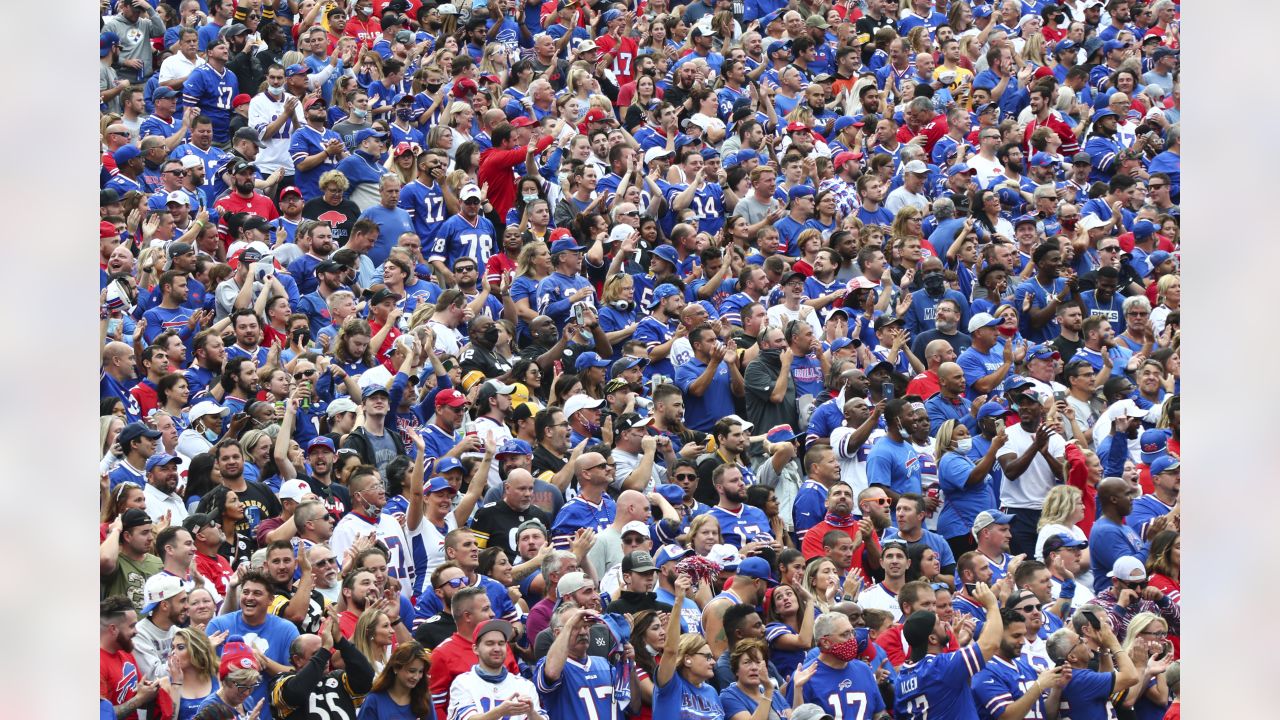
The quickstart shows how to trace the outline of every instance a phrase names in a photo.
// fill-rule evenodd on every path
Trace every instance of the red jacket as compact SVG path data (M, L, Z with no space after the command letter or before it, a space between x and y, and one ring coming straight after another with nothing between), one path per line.
M1051 130L1061 139L1060 154L1069 158L1080 151L1080 146L1077 138L1073 130L1059 115L1056 111L1050 111L1049 116L1045 122L1041 123L1033 116L1031 120L1027 125L1024 132L1024 151L1029 157L1032 152L1030 145L1031 134L1039 127L1047 127Z
M507 213L514 205L516 186L514 168L524 162L527 155L527 146L519 146L509 150L493 147L482 152L477 173L477 180L480 185L488 184L488 199L498 217L505 220ZM540 139L535 145L536 152L541 154L555 139L548 135Z
M1087 481L1088 471L1084 454L1075 444L1067 444L1065 454L1068 464L1068 471L1067 484L1077 488L1081 490L1084 507L1084 518L1076 524L1087 537L1096 518L1096 488Z
M940 392L939 378L934 370L928 370L915 376L911 380L908 384L906 391L906 395L917 395L926 400Z
M823 547L823 538L830 530L837 529L842 530L857 542L858 527L856 524L849 528L837 528L831 525L824 519L805 532L804 538L801 549L806 561L825 554ZM861 552L855 549L850 570L857 568L862 574L866 582L870 583L870 574L864 562L866 548L864 546ZM877 548L880 544L878 538L873 533L871 541Z
M474 651L472 641L455 633L439 645L431 654L429 672L429 687L438 720L447 720L450 687L454 679L476 667L478 659ZM519 668L509 648L505 668L513 674L519 674Z
M885 652L889 660L895 668L901 667L909 658L909 647L903 636L903 626L901 622L892 626L880 634L875 641ZM951 629L947 627L948 641L947 646L943 648L942 652L952 652L959 649L958 643Z

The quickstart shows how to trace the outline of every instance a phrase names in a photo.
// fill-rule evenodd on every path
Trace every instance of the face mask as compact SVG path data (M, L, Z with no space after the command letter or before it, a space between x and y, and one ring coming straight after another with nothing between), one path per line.
M656 657L660 654L659 649L655 648L647 643L645 643L645 649L652 657Z
M972 448L972 438L967 437L956 442L956 451L962 454L966 454L970 452Z
M834 644L829 648L828 653L833 656L842 661L849 662L854 660L858 654L858 643L855 637L846 641Z
M600 431L602 425L598 422L592 421L586 421L585 424L587 430L589 434L593 435Z
M371 7L362 6L356 9L357 14L364 16L370 15L372 11Z
M937 297L942 295L945 290L945 281L944 276L940 273L935 272L926 274L923 279L923 284L926 291L930 296Z
M435 93L440 89L441 85L440 83L428 83L424 86L429 93Z
M489 327L482 333L481 337L485 343L491 347L495 345L498 340L499 334L499 329L496 324Z
M407 109L398 109L395 111L397 119L404 121L407 121L411 119L412 114L411 110Z
M282 96L284 91L283 86L277 87L268 86L267 91L270 96L274 98L278 98Z
M523 194L522 199L525 204L530 203L540 198L537 194Z
M219 436L217 432L209 429L205 429L202 434L205 439L210 442L216 442Z
M353 119L362 121L367 118L369 114L367 110L353 109L350 114Z
M623 300L617 300L610 303L612 307L621 312L627 312L631 310L633 304L629 301Z

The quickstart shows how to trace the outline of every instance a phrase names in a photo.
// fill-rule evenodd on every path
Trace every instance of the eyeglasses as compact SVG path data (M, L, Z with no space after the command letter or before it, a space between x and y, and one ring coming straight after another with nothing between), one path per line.
M680 473L673 476L678 480L697 480L697 475L693 473Z
M465 576L445 581L435 585L435 589L440 589L446 586L456 589L460 589L466 585L466 580Z
M1125 313L1126 316L1143 317L1149 316L1150 312L1139 310L1133 310Z
M262 683L258 682L250 684L244 684L232 682L230 684L242 692L251 692L258 687Z
M307 378L314 377L316 373L316 369L307 370L298 372L293 374L294 379L298 380L302 380Z
M1151 637L1159 639L1166 639L1169 633L1166 631L1141 631L1138 635L1145 637Z
M165 171L167 173L175 176L176 177L183 177L188 174L186 170L182 169L173 170Z
M317 566L317 567L329 564L337 565L338 563L336 557L329 557L314 562L313 565Z
M704 658L710 661L714 662L716 659L715 655L709 652L699 652L694 655Z
M605 462L603 462L584 468L584 472L593 470L598 469L602 467L605 467L609 464Z
M631 211L627 212L618 213L621 215L629 217L639 217L639 211Z
M1099 248L1099 252L1118 252L1121 248L1118 246L1111 246L1107 247Z

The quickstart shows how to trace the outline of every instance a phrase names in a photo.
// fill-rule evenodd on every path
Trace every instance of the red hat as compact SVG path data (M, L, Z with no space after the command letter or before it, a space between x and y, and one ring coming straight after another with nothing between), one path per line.
M287 186L280 191L279 195L280 199L289 194L294 194L300 196L301 198L302 194L299 188L295 186Z
M510 121L511 128L519 128L532 126L536 124L535 121L528 117L523 115L517 117Z
M785 133L802 132L811 130L811 128L803 123L793 121L788 124L785 129Z
M100 222L100 239L104 239L112 237L117 237L119 233L113 223L104 220Z
M1046 77L1054 77L1054 71L1046 66L1040 66L1033 72L1033 78L1038 79Z
M242 93L235 96L232 101L232 107L237 108L245 104L248 104L251 100L251 96L244 93Z
M606 113L602 109L598 108L593 108L588 111L585 116L585 122L588 123L595 122L607 119Z
M449 406L456 408L462 407L468 403L466 396L454 389L450 388L442 389L437 395L434 402L436 407Z
M567 237L572 238L571 231L567 228L556 228L551 233L549 237L549 242L553 242L559 239Z
M833 160L833 167L838 170L846 163L852 161L856 161L862 158L862 153L858 151L846 151L837 154Z
M231 636L225 643L219 666L219 677L224 678L231 672L238 669L248 669L257 671L261 670L251 649L245 643L242 636Z
M480 75L479 79L491 83L500 83L501 79L497 75L493 74Z
M478 87L475 81L469 78L464 77L456 81L451 91L454 96L460 98L468 96L478 91Z
M304 109L308 109L312 106L318 103L325 104L323 97L319 95L312 95L304 99L302 103Z
M413 145L407 141L402 141L394 147L393 155L397 157L404 154L412 151Z

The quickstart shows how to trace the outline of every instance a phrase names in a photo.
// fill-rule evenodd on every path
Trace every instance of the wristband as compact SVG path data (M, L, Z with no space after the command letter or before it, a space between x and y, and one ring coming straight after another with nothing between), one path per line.
M391 624L393 627L397 625L402 624L403 621L402 618L397 617Z
M1059 597L1062 599L1073 599L1076 589L1076 584L1074 580L1070 579L1062 580L1060 593Z

